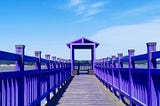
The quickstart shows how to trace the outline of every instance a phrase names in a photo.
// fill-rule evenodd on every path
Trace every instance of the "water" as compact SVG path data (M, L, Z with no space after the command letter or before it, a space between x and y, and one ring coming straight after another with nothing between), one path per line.
M15 69L15 65L0 65L0 72L9 72L18 71ZM35 70L34 65L25 65L24 67L25 71L30 70L34 70L34 68ZM41 66L42 69L46 69L46 66L44 65Z

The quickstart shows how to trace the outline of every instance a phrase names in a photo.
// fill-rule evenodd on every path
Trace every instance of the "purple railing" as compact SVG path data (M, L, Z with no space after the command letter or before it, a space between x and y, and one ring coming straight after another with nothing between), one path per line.
M102 83L112 92L119 97L120 100L124 100L124 97L128 99L130 101L130 105L145 106L160 106L160 69L157 68L158 63L157 62L160 57L160 51L156 51L156 44L157 43L153 42L151 43L147 43L147 53L142 55L134 56L134 50L132 49L128 50L128 56L123 56L123 54L118 54L118 56L111 56L113 57L109 58L100 59L95 61L95 71L94 69L95 74ZM145 68L141 67L141 68L136 67L136 62L138 62L139 61L143 62L146 61L146 62L147 67ZM128 65L125 68L124 65Z
M29 106L27 105L39 106L41 105L41 101L45 98L47 98L47 101L50 101L50 93L51 93L55 94L57 89L58 89L63 85L65 84L67 80L71 77L71 69L70 60L58 59L55 58L57 57L53 57L53 60L50 60L50 55L45 55L46 59L42 59L41 57L41 53L40 51L36 51L35 53L35 57L25 56L24 54L24 50L25 46L23 45L20 45L16 46L16 54L0 51L0 60L16 61L15 70L16 71L4 72L0 72L0 106ZM25 70L24 67L25 62L32 62L34 65L34 69L30 70ZM42 64L46 66L46 68L42 70L41 66Z

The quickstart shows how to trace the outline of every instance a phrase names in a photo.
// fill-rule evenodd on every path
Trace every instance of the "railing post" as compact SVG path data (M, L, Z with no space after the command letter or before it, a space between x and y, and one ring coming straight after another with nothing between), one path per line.
M41 51L35 51L35 56L38 60L35 64L35 69L38 70L39 74L38 72L37 81L37 97L39 101L38 102L37 106L41 106L41 100L40 102L41 94Z
M109 65L110 57L107 57L106 62L107 71L106 69L107 77L107 86L109 89L109 67L110 69Z
M64 68L63 75L63 84L65 84L65 78L66 66L66 61L67 60L63 59L63 70Z
M77 75L79 75L80 69L80 62L78 60L78 66Z
M156 68L156 65L152 63L152 52L155 52L156 50L156 42L149 42L151 43L147 43L147 47L148 59L148 74L147 72L148 76L148 87L147 92L148 96L147 94L148 98L148 106L152 106L152 86L151 82L152 84L151 70L151 69Z
M67 78L67 71L68 69L67 64L67 60L65 60L65 75L64 73L65 82L66 84Z
M60 85L62 88L62 84L63 80L62 81L63 77L63 59L60 59L60 65L61 69L60 74Z
M103 69L102 67L102 75L103 73L102 77L104 86L105 84L105 58L103 58L102 61L102 65Z
M132 73L131 74L132 68L134 68L132 57L133 55L134 57L135 50L134 49L130 49L128 50L129 60L128 64L129 72L129 94L130 98L129 96L130 104L130 106L132 106L132 90L133 86Z
M101 81L103 84L103 59L100 60L101 65L100 74L101 72L100 78L101 76Z
M57 64L58 68L57 66L57 71L58 77L57 75L58 83L58 91L60 88L60 70L61 72L60 68L61 70L60 63L60 58L57 58Z
M114 93L114 88L115 82L114 79L115 81L114 74L115 62L115 60L116 56L112 56L112 89L113 91L112 92Z
M71 60L69 58L68 63L69 68L71 71ZM72 76L72 74L70 70L69 73L67 71L68 75L67 76L68 78Z
M51 72L48 72L47 77L47 91L48 95L47 98L47 102L51 101L50 100L50 73ZM50 71L50 56L49 54L46 54L45 57L46 61L47 59L48 61L46 65L48 70L49 71Z
M105 58L104 61L104 83L107 88L107 79L106 81L107 77L107 68L106 64L107 58Z
M62 78L61 80L62 76L62 60L63 59L59 58L59 69L60 67L59 74L59 90L61 87L61 82Z
M53 56L52 59L54 62L54 66L53 67L55 72L54 73L54 88L53 93L55 96L56 92L56 56Z
M16 61L16 70L20 71L21 75L21 76L18 80L18 106L24 106L25 105L24 102L24 95L25 91L24 88L25 90L24 83L24 58L25 46L23 45L17 45L15 46L16 50L16 54L19 54L21 56L20 60Z
M120 68L122 68L122 63L121 59L123 58L123 54L122 53L118 53L118 75L119 81L118 79L119 83L119 100L121 101L122 100L121 95L121 90L122 82L121 75Z

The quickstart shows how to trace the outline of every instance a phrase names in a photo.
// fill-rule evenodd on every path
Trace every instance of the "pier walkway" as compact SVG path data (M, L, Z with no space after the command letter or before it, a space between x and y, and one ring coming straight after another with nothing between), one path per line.
M116 98L104 88L103 87L100 83L96 78L95 76L91 75L76 75L71 82L68 87L61 96L63 97L59 98L59 101L56 101L55 98L51 100L52 101L48 103L47 106L51 106L55 105L62 106L123 106L125 105L120 102L119 102L117 98Z
M45 54L45 59L41 57L41 51L35 51L35 56L29 56L25 55L25 45L16 45L16 53L11 53L3 51L0 51L0 61L7 62L15 63L14 65L15 69L11 71L8 65L9 70L0 72L0 106L43 106L43 101L47 101L47 106L54 106L58 105L63 106L123 106L122 101L128 106L160 106L160 69L159 65L160 61L160 51L156 51L156 42L151 42L147 43L147 53L139 55L135 55L135 49L129 49L126 57L122 53L118 53L117 56L108 57L100 59L96 59L94 56L95 49L98 45L98 44L84 38L70 43L66 46L70 47L72 54L71 59L67 59L57 58L53 55L52 60L49 54ZM92 58L90 62L84 61L75 61L74 56L74 49L91 49ZM87 71L86 75L81 75L83 70ZM28 69L26 66L33 67ZM88 67L87 68L80 69L83 67ZM90 65L88 68L89 63Z

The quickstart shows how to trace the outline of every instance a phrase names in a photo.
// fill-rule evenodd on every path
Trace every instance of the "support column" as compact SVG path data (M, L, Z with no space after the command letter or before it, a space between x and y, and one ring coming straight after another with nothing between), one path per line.
M121 101L122 100L121 95L121 90L122 82L121 75L120 68L122 68L122 64L121 59L123 58L123 54L121 53L119 53L118 56L118 75L119 81L118 79L119 83L119 100Z
M47 76L47 92L49 92L48 96L47 97L47 102L51 101L50 100L50 73L48 73ZM49 72L50 70L50 55L48 54L45 55L46 60L48 60L48 63L46 65Z
M156 64L153 64L152 59L152 52L155 52L156 50L156 42L149 42L151 43L147 43L147 47L148 59L148 74L147 72L148 76L148 88L147 92L148 96L147 94L148 98L148 106L152 106L152 82L151 69L156 68Z
M130 106L132 106L132 90L133 86L132 73L131 74L132 68L134 68L132 57L133 55L134 57L135 50L134 49L130 49L128 50L129 60L128 64L129 72L129 93L130 99L129 97L130 101Z
M74 52L73 45L70 45L70 49L71 59L71 73L72 75L72 71L74 70Z
M24 106L25 105L24 102L24 95L25 91L24 88L25 90L24 83L24 58L25 46L23 45L17 45L15 46L16 50L16 54L19 54L21 56L20 60L16 61L16 70L20 71L21 75L17 82L18 82L18 106Z
M95 66L96 54L96 48L95 50L96 46L95 43L93 49L94 54L93 67L93 71L97 70L95 68ZM95 72L94 71L94 73L95 73Z
M55 96L56 92L56 72L54 72L54 88L53 93ZM54 62L53 70L56 71L56 56L53 56L52 59Z
M38 104L37 105L37 106L41 106L41 100L40 102L41 94L41 51L35 51L35 57L39 59L38 60L35 64L35 68L38 72L39 71L37 78L37 97L39 100Z
M94 68L94 58L95 60L94 55L94 46L91 50L91 59L92 71Z
M114 79L115 81L114 74L114 70L113 70L115 67L115 60L116 56L112 56L112 91L114 94L114 88L115 82Z
M17 45L15 46L16 50L16 54L19 54L21 56L21 60L17 61L16 64L16 70L19 71L23 72L24 70L24 58L25 46L23 45Z

